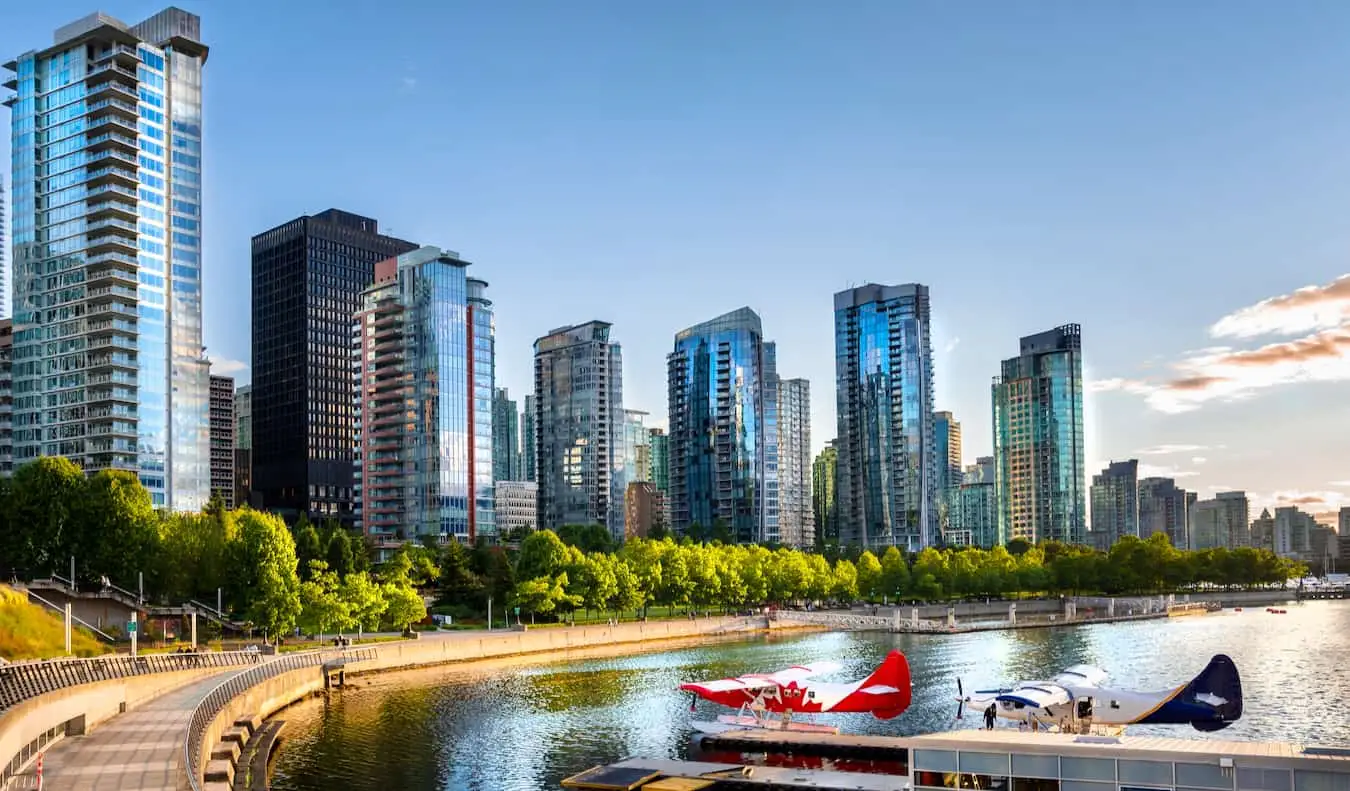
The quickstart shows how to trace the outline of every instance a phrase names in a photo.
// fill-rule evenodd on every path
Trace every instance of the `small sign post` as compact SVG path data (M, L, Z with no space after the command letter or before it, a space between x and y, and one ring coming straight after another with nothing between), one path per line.
M137 654L137 643L138 633L137 626L137 613L133 611L131 614L131 619L126 626L131 639L131 656L135 657Z

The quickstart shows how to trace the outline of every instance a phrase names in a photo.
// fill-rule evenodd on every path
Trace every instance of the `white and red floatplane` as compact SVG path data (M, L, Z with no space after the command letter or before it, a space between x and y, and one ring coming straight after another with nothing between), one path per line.
M905 711L911 703L911 677L907 661L900 651L892 651L875 671L865 679L849 683L807 682L809 677L836 672L842 668L838 663L826 661L794 666L772 674L752 674L712 681L684 683L679 688L707 700L737 710L737 715L720 715L715 722L694 722L694 726L705 733L737 728L764 728L811 732L838 733L837 727L792 721L795 714L844 713L870 713L880 719L892 719Z

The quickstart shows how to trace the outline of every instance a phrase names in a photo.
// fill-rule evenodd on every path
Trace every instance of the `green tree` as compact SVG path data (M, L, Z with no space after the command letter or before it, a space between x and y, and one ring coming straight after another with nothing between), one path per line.
M465 604L476 603L481 599L484 588L484 579L472 570L470 552L459 541L450 541L442 550L439 559L439 584L442 602Z
M564 525L557 531L557 537L566 545L578 548L584 553L601 552L607 553L613 551L613 540L608 528L600 524L593 523L589 524L572 524Z
M8 529L0 531L0 556L10 565L33 576L49 573L68 574L67 565L79 546L85 543L80 525L70 517L82 500L87 484L84 474L73 462L61 457L42 457L18 467L14 472L6 504ZM97 574L84 573L77 563L77 573L85 579L97 579Z
M126 586L134 586L138 572L151 571L148 561L153 557L159 540L158 521L149 492L139 481L135 473L119 470L102 470L89 479L80 498L72 505L71 516L81 525L76 555L85 558L85 567L93 573L103 575Z
M552 577L561 572L568 560L567 546L552 530L538 530L530 534L522 543L516 566L516 575L518 579L534 579L540 577Z
M369 632L379 629L380 620L387 609L388 603L380 586L374 583L367 572L353 572L341 581L338 594L347 607L354 624Z
M384 615L385 620L396 630L405 631L409 630L412 624L427 618L427 612L424 601L406 577L393 581L386 582L381 586L386 607Z
M328 568L337 574L340 578L344 578L355 570L355 561L352 541L347 531L334 523L329 529L325 555Z
M295 525L293 533L300 577L307 580L312 567L311 562L318 560L325 560L326 554L318 531L314 525L302 515Z
M293 629L301 612L300 585L294 541L281 518L245 509L237 518L238 534L230 549L231 600L242 610L246 619L273 638Z
M825 557L813 553L805 556L808 568L808 575L806 585L806 596L813 601L824 601L831 597L835 588L835 580L833 571Z
M905 558L899 549L893 545L886 549L880 561L880 593L892 601L896 600L903 596L910 587L910 570Z
M861 596L866 602L875 602L881 599L883 589L883 569L877 557L869 550L865 550L860 555L856 565L858 589Z
M301 612L297 622L307 633L321 636L330 631L342 631L357 624L352 617L350 604L340 595L341 580L335 572L329 570L326 563L320 560L312 560L310 565L309 579L300 585Z
M615 581L615 592L608 603L609 609L617 613L629 611L637 611L644 607L648 600L646 596L641 589L639 579L624 559L617 557L613 559L612 571Z
M850 604L858 599L859 593L858 576L856 566L845 558L840 558L835 563L833 571L833 577L832 594L837 601L846 604Z

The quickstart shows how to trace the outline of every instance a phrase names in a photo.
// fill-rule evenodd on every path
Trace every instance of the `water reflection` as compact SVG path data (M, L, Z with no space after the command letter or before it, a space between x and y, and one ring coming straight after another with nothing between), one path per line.
M1311 690L1324 700L1350 700L1350 676L1339 667L1350 646L1350 602L1311 602L1280 616L1258 611L1124 624L951 635L823 634L682 647L660 653L632 654L628 648L602 657L539 666L527 660L487 673L444 668L373 677L329 700L311 700L285 712L287 740L279 751L273 786L278 791L407 789L411 791L530 791L557 788L559 779L594 765L632 755L684 757L690 740L689 719L708 719L724 711L702 701L691 716L689 697L675 689L681 682L778 669L803 662L832 658L844 667L828 680L852 680L868 674L893 647L906 652L915 677L912 709L891 722L856 714L818 718L852 732L903 735L979 725L977 716L955 721L955 679L960 676L968 690L1048 676L1063 667L1082 662L1106 667L1115 686L1148 690L1170 687L1198 674L1215 652L1230 653L1242 673L1247 704L1244 719L1216 737L1330 743L1350 743L1350 717L1323 718L1330 709L1302 704ZM1202 739L1205 735L1186 727L1157 726L1131 731Z

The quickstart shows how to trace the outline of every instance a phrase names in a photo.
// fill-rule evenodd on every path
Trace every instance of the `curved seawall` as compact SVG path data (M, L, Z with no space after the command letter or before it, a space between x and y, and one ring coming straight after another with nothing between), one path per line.
M286 656L248 672L258 677L211 700L203 700L194 719L200 724L185 734L184 751L189 757L189 784L204 791L226 791L233 779L240 752L265 719L285 707L326 687L331 673L359 674L535 654L547 654L614 645L758 632L769 627L765 617L731 617L516 631L440 633L415 639L327 653L323 660L303 667L283 668ZM281 671L268 676L266 670L269 665Z

